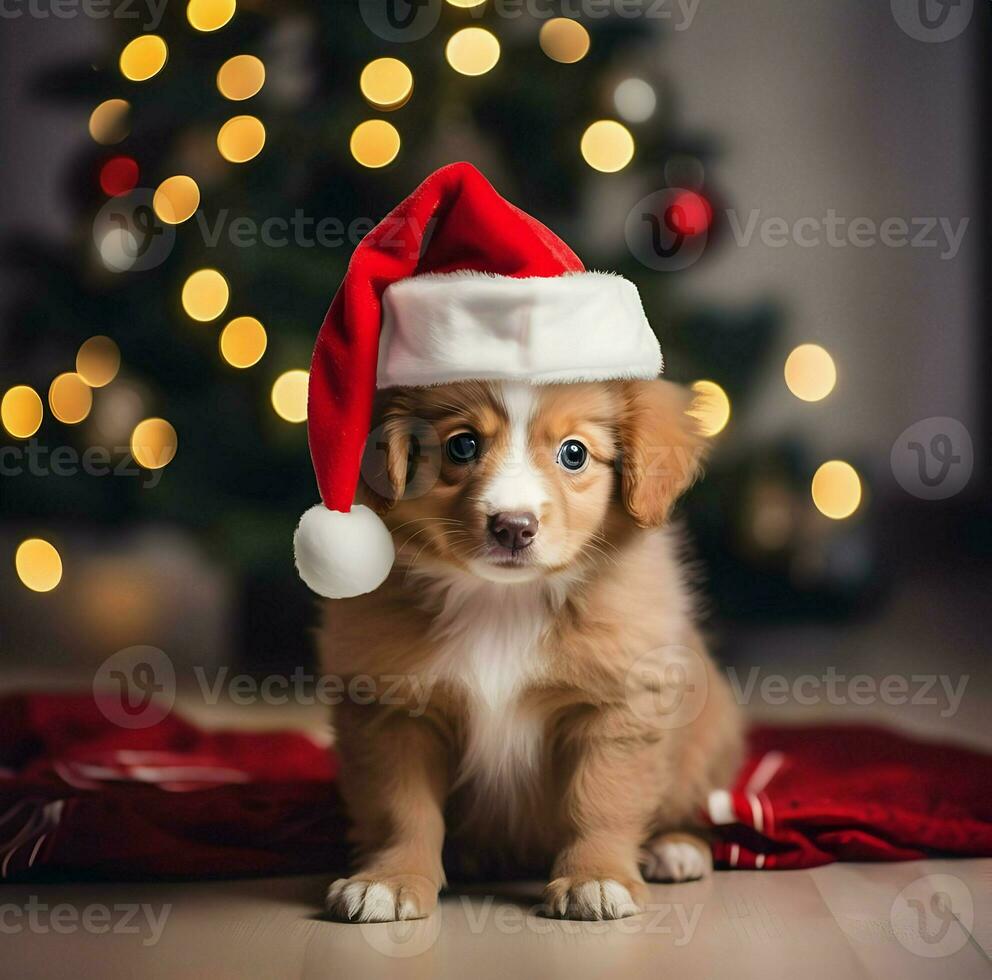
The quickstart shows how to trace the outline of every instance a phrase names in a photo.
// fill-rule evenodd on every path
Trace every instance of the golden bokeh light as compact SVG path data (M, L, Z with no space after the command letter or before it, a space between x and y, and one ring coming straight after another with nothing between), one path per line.
M255 317L241 316L230 321L222 332L219 341L220 350L223 357L233 367L244 369L252 366L260 360L266 350L267 338L265 328Z
M118 346L110 337L99 335L90 338L81 345L76 355L76 371L86 384L93 388L103 387L113 381L119 370L121 357Z
M45 412L40 395L32 388L27 385L15 385L3 397L0 407L0 418L3 422L3 427L13 436L18 439L30 439L41 427L41 419Z
M62 562L59 553L52 544L40 537L24 540L18 547L15 554L15 566L18 577L27 588L37 592L47 592L53 590L61 580L63 572Z
M184 175L176 175L163 181L156 190L153 197L153 208L159 219L168 224L179 224L187 220L196 212L200 202L200 193L198 185L191 177Z
M539 42L542 49L547 56L560 63L571 64L580 61L589 51L591 42L588 32L579 22L565 17L551 18L542 25L539 35Z
M581 153L587 164L598 171L612 173L622 170L631 162L635 151L635 145L633 137L629 130L620 123L612 120L599 120L588 127L583 135L581 142Z
M133 430L130 442L131 454L139 465L147 469L159 469L170 463L175 456L178 442L176 430L169 422L161 418L150 418L142 421Z
M405 63L395 58L383 57L370 62L363 70L360 77L360 90L368 102L375 107L385 111L398 109L407 103L411 96L414 84L412 73Z
M236 0L189 0L187 7L187 18L190 24L197 30L203 32L210 32L215 31L226 25L234 15L236 8Z
M703 434L710 437L715 436L725 428L730 418L731 412L730 400L725 391L715 381L701 380L694 383L691 387L695 395L688 414L698 421Z
M785 381L792 394L804 401L815 402L827 397L835 387L837 376L835 364L830 354L821 346L814 344L804 344L795 348L787 358L784 368Z
M265 144L266 134L264 126L258 118L250 115L238 115L226 121L218 132L217 141L218 149L224 159L233 163L243 163L252 159L260 153Z
M40 427L43 416L43 403L37 392L31 387L24 385L18 385L8 389L0 403L0 419L8 433L17 438L25 439L31 437Z
M277 378L272 387L271 398L273 407L278 416L288 422L297 423L305 421L307 417L308 371L296 369L285 372Z
M212 321L221 315L229 302L230 294L228 283L222 274L216 270L207 268L196 271L187 278L182 290L182 305L187 314L193 319L202 322Z
M164 66L168 57L168 49L164 40L156 34L146 34L133 39L123 50L120 57L119 66L123 76L132 81L145 81L155 76Z
M225 98L234 101L241 101L252 97L260 91L265 81L265 68L263 62L255 56L243 54L232 57L225 62L218 71L216 82L218 89Z
M478 76L489 72L497 63L500 57L500 46L496 36L484 28L470 27L458 31L448 41L445 51L446 58L449 64L455 71L468 76Z
M481 5L486 0L446 0L450 5L462 9L470 9Z
M93 141L103 145L112 145L120 142L126 138L130 131L130 103L124 99L114 98L102 102L94 109L89 118L88 128Z
M856 471L849 463L839 460L832 460L820 465L813 477L811 487L812 498L817 509L828 518L839 520L849 517L857 510L862 498L861 481Z
M400 134L392 124L384 120L372 119L359 124L352 133L350 147L353 157L362 165L369 168L381 168L396 160L401 146Z
M49 391L49 405L53 415L61 422L69 424L76 424L84 420L89 414L92 407L92 391L90 387L80 375L74 372L67 372L59 375L52 381Z

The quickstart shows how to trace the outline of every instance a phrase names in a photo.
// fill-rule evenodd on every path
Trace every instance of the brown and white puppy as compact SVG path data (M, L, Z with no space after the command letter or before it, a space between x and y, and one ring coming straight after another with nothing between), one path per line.
M704 447L682 389L660 380L538 386L506 382L474 382L383 391L363 470L367 501L383 515L395 538L398 560L388 580L374 594L327 602L321 642L324 670L347 681L361 676L369 697L347 699L334 712L342 785L360 855L359 872L330 886L327 905L339 916L367 922L429 915L445 882L441 847L447 838L488 873L551 871L544 898L551 914L585 919L614 918L638 913L647 898L645 881L700 877L710 869L709 847L690 833L710 791L726 785L737 763L741 730L737 709L694 624L692 602L679 562L677 536L666 527L674 502L699 473Z

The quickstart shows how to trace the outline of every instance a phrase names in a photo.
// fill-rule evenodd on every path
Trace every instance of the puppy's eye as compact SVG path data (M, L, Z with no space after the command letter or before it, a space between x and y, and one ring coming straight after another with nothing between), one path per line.
M473 432L462 432L452 436L447 440L445 448L448 458L454 463L462 465L467 464L478 458L479 454L479 439Z
M588 461L588 450L584 444L574 439L569 439L562 443L557 456L557 463L570 472L578 472L584 469Z

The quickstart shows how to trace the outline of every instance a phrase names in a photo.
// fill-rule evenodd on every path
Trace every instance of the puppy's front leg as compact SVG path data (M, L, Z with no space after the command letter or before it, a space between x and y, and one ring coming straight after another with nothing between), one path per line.
M449 784L449 762L439 734L428 720L374 706L348 705L343 705L337 710L338 746L342 761L342 788L353 824L353 835L362 856L360 869L354 876L333 882L327 894L327 910L340 917L362 922L424 918L435 908L444 877L441 856L444 834L443 807Z
M571 776L561 801L563 823L568 829L568 840L552 865L552 879L545 889L544 902L550 914L573 919L616 919L641 912L649 894L638 867L639 846L650 817L652 802L637 790L638 772L643 772L650 746L622 735L622 719L603 717L587 733L570 764Z

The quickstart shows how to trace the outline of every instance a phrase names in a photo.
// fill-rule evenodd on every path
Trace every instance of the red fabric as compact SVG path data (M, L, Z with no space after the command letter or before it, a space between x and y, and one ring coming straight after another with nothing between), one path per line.
M389 284L417 274L473 270L514 277L551 277L585 270L579 258L549 229L502 198L478 170L466 163L454 163L435 172L375 227L355 249L345 276L319 331L311 365L308 402L308 438L321 498L330 510L349 512L358 483L362 451L369 431L377 368L382 296Z
M172 714L149 729L125 730L107 720L89 695L27 695L0 699L0 880L31 880L49 877L122 879L253 875L341 870L347 863L344 816L334 785L337 768L332 752L301 734L205 732ZM752 732L750 756L731 795L737 822L717 827L714 853L721 866L781 868L809 867L837 860L902 860L935 855L992 856L992 757L965 749L922 742L870 727L760 728Z

